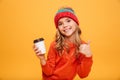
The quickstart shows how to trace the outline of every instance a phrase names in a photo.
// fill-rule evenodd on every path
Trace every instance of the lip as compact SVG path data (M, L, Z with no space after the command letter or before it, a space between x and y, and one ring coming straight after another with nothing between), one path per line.
M72 29L70 28L69 28L62 31L67 32Z

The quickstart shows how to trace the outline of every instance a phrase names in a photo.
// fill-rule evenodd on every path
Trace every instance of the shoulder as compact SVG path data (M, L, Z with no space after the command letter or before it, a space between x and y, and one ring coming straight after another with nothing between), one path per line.
M54 42L53 40L50 44L50 48L54 48L55 50L56 44L55 40Z
M55 46L56 44L55 40L54 42L53 40L50 44L50 46Z

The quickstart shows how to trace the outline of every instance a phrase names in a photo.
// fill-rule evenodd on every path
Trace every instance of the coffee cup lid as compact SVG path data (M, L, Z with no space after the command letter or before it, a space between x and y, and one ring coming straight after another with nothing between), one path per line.
M40 39L36 39L32 42L34 43L38 43L36 42L42 41L45 39L43 38L38 38Z

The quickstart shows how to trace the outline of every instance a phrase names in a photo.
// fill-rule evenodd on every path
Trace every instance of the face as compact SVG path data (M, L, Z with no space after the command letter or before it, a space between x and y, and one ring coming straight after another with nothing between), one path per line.
M61 33L62 34L67 37L71 37L74 33L76 31L76 27L77 25L75 21L70 18L66 17L62 18L58 21L58 28Z

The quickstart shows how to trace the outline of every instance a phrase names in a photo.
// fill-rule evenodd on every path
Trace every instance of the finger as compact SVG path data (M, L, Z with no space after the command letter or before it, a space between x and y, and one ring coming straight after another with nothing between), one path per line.
M44 55L44 53L43 55L41 51L37 51L36 54L36 55L40 56Z
M33 47L34 50L37 48L34 44Z
M37 51L39 49L34 45L33 47L34 51Z
M36 55L40 55L40 52L37 52Z
M41 53L41 50L37 49L35 52L37 53Z
M38 50L34 52L38 55L41 54L41 51Z
M38 56L44 56L44 54L38 53L39 54L35 54Z
M89 46L91 42L89 39L87 43Z
M33 45L33 50L35 47L35 45Z

